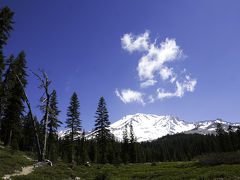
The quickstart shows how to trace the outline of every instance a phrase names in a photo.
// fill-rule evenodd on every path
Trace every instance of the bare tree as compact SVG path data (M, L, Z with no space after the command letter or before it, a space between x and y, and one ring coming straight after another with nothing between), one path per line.
M49 86L51 83L52 82L48 80L48 77L45 71L43 70L38 70L42 73L42 77L37 74L33 72L32 73L41 81L41 85L38 87L44 89L45 99L42 95L41 100L42 101L40 102L45 103L44 108L45 113L44 118L44 129L42 150L42 160L45 160L46 153L47 133L48 118L50 106L49 107L50 101L51 93L49 93Z

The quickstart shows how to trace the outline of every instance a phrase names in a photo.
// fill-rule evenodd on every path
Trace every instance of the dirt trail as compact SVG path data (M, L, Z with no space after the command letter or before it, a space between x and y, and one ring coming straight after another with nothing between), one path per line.
M24 167L23 166L22 170L11 174L7 174L2 177L2 179L6 180L10 180L12 176L27 175L34 171L34 166L32 165ZM33 159L29 157L24 155L25 158L31 161L35 161Z
M15 176L23 175L27 175L31 173L34 169L34 166L32 165L28 166L24 167L23 166L22 171L16 173L4 175L3 178L3 179L8 180L6 179L10 179L10 177Z

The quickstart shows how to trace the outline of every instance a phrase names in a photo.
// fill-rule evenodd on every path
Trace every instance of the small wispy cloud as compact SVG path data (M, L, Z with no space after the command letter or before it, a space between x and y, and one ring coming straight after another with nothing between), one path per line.
M174 92L165 92L165 90L161 88L158 88L157 91L157 98L160 99L168 98L173 97L178 97L180 98L184 96L184 93L188 91L189 92L193 92L196 84L197 82L197 80L196 79L192 79L188 76L186 76L186 79L181 83L177 81L176 82L176 91Z
M146 88L155 87L155 95L148 95L148 101L146 102L153 103L157 99L161 99L173 97L178 97L180 98L184 96L185 92L193 92L197 83L196 79L191 78L186 69L185 69L178 73L170 63L186 57L181 48L177 44L175 39L167 38L163 41L157 44L157 38L151 43L149 36L149 30L144 33L139 35L133 35L132 33L124 34L121 40L122 48L127 51L131 53L135 51L138 51L142 53L138 63L137 70L141 88ZM116 89L116 95L125 103L133 102L135 101L144 104L143 93L138 91L133 91L129 89L122 90L121 95ZM171 91L168 91L162 87L158 87L163 83L157 83L161 81L168 83L172 86L174 85L175 89Z
M136 102L139 103L143 105L145 105L145 103L143 99L143 94L141 92L135 91L128 89L124 89L120 91L122 92L117 91L119 90L117 89L116 88L115 93L124 103Z
M143 88L150 86L153 86L157 81L152 79L148 79L147 81L141 83L140 86Z
M146 32L145 33L138 36L135 36L131 34L125 34L121 39L122 44L122 48L130 52L137 51L142 51L147 50L149 45L148 44L149 34L150 33Z

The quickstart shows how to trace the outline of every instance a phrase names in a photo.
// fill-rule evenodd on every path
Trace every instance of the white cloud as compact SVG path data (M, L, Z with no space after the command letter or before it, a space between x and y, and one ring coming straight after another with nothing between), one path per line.
M170 79L171 84L172 83L175 82L175 81L177 77L176 75L174 76Z
M151 103L155 102L155 100L152 95L149 95L148 100L149 98L149 103Z
M167 80L170 76L173 76L173 68L164 67L160 69L160 73L161 77L163 80Z
M181 83L178 81L176 81L176 87L177 87L176 91L172 93L173 92L165 92L165 90L161 88L157 89L158 97L158 99L160 99L172 97L181 97L179 98L183 97L185 92L193 92L195 87L197 83L196 79L191 79L190 76L186 75L185 77L186 79Z
M118 89L116 89L115 92L116 95L125 103L135 102L140 103L143 105L145 105L145 103L143 99L143 94L141 92L135 91L128 89L124 89L120 92L119 93Z
M147 50L149 45L148 46L149 33L147 30L145 33L138 36L136 36L136 37L131 34L126 34L121 38L122 48L130 52L135 51L142 51Z
M163 99L164 98L171 97L175 96L175 93L167 92L165 92L165 90L161 88L159 88L157 89L158 95L158 99Z
M138 75L140 82L140 87L146 89L142 89L142 91L153 86L157 88L157 96L154 94L155 100L151 94L144 96L142 92L134 91L127 89L122 90L120 94L118 90L114 91L118 97L125 103L136 102L144 104L144 97L146 98L146 102L151 103L155 102L156 99L161 99L165 98L178 97L180 98L184 96L185 92L193 92L197 83L197 79L192 79L185 68L182 70L178 70L172 66L172 62L176 61L180 58L186 58L187 56L183 54L183 52L177 44L175 39L166 38L163 42L158 43L157 39L151 42L149 36L149 31L146 32L137 36L130 33L125 35L121 38L122 48L127 51L131 53L135 51L140 51L142 55L139 60L137 68ZM168 89L173 86L176 88L171 91L167 91L163 87L169 84L172 85ZM154 90L156 94L156 89L154 89Z
M149 49L147 50L147 54L142 56L142 57L139 62L137 70L138 70L138 74L141 81L148 79L152 79L154 78L154 74L156 71L160 73L161 69L165 67L164 64L164 63L176 60L177 59L182 56L182 51L179 46L176 45L176 43L175 39L169 39L167 37L165 41L160 43L160 47L156 46L156 44L155 43L150 45Z
M183 97L183 96L186 91L191 92L193 92L195 88L196 83L197 85L197 80L195 79L191 79L190 76L187 75L185 76L186 78L183 83L179 83L177 80L176 83L177 88L176 95L178 97Z
M150 79L146 81L141 83L140 86L143 88L150 86L152 86L158 81L151 79Z

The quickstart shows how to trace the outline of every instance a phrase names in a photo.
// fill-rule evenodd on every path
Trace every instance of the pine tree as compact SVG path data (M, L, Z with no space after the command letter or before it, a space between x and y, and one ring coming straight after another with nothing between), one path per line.
M225 131L224 130L222 127L222 126L219 122L217 125L216 132L218 136L223 135Z
M226 135L227 135L222 127L223 126L219 123L218 122L216 131L219 145L220 149L220 151L224 151L223 152L227 151L228 148L227 143L229 142L226 142Z
M16 77L16 74L21 81L24 87L25 87L27 83L26 76L27 76L26 71L26 66L25 53L22 51L13 62L13 57L12 55L10 61L9 59L10 64L7 71L6 72L5 76L4 91L5 91L7 95L5 98L6 103L5 107L4 112L3 122L2 122L6 132L4 140L4 144L7 145L11 145L17 148L21 137L22 123L24 107L25 96L23 90Z
M1 131L1 126L3 115L4 98L4 94L3 79L2 79L6 64L5 59L3 52L3 49L4 45L7 45L7 41L10 36L10 31L14 30L13 29L12 24L14 23L13 21L13 17L14 13L7 7L3 7L5 8L0 9L0 129Z
M88 157L87 149L86 144L85 131L83 131L82 136L81 138L78 138L77 153L76 152L77 159L77 163L79 164L83 164L87 162L89 158Z
M50 98L50 106L48 122L48 133L49 131L48 140L48 159L49 159L53 161L57 160L56 159L57 152L57 142L58 138L57 135L57 131L58 127L62 124L62 122L58 120L57 116L59 115L60 111L59 111L57 106L58 102L57 101L57 97L56 90L53 90L53 91Z
M110 135L109 125L110 125L108 113L106 106L106 103L103 97L101 97L98 104L98 108L97 109L95 119L96 117L95 124L95 131L97 144L99 157L98 158L98 162L102 163L106 163L107 161L107 152L108 142L111 136Z
M129 154L128 156L129 150L129 141L127 128L127 124L125 124L123 132L123 138L121 154L123 163L127 164L125 163L127 163L129 159Z
M129 151L130 159L131 163L136 163L137 156L136 151L136 140L134 135L133 124L132 126L132 122L131 120L130 127L130 140Z
M71 129L70 137L71 143L71 150L70 148L71 153L71 157L70 161L73 162L74 160L74 137L79 134L79 131L81 131L81 121L79 117L80 117L79 107L80 107L78 99L76 92L74 92L71 98L70 105L68 108L67 116L68 116L67 120L66 121L67 126L66 127Z
M23 122L23 135L22 150L29 151L30 151L34 152L35 146L35 134L33 124L30 113L28 113L25 117L24 115ZM35 121L37 121L36 117L35 116Z

